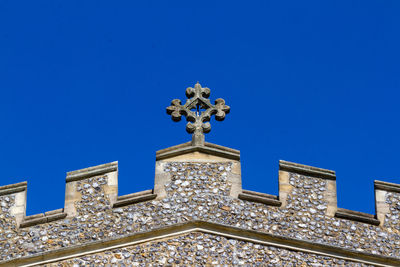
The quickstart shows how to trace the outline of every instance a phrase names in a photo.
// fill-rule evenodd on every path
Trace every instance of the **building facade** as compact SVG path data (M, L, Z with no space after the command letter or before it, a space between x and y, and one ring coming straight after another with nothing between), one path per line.
M64 208L25 217L27 182L0 187L0 266L208 266L212 265L227 266L243 265L254 266L400 266L400 185L375 180L376 216L337 208L336 177L334 171L283 161L279 161L279 196L242 189L240 155L238 150L205 142L201 135L207 131L207 127L192 120L194 129L189 129L196 137L190 142L161 150L156 153L155 181L153 189L122 196L118 196L118 163L114 162L67 173ZM219 101L209 114L223 116L220 111L229 112L229 107ZM168 112L187 116L178 102ZM192 101L187 105L206 105L189 92L188 96ZM200 127L206 131L199 132Z

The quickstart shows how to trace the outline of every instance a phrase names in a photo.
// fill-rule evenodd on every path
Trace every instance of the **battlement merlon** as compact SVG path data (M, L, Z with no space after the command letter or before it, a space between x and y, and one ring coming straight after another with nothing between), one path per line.
M100 165L79 170L68 172L66 178L65 203L64 207L64 211L68 217L73 217L77 215L76 202L82 200L82 195L88 194L89 195L95 190L102 188L104 191L104 197L109 200L108 204L111 208L113 204L117 201L118 195L118 161ZM81 189L79 185L82 180L86 180L95 177L101 176L106 175L105 184L101 185L95 182L93 188L89 188L86 190Z
M27 182L26 181L18 183L2 186L0 188L1 208L0 213L8 213L12 217L6 216L6 220L10 220L14 216L16 224L10 221L11 225L18 227L23 220L25 216L26 212L27 186Z
M165 189L165 185L171 182L171 174L165 171L165 166L170 162L206 162L210 163L223 162L228 162L232 164L231 169L228 173L226 182L230 187L230 196L236 198L242 193L241 171L240 158L240 151L238 150L218 145L206 142L201 145L193 145L193 142L189 142L163 149L156 152L156 160L155 177L154 192L157 196L157 200L167 196Z
M279 163L279 199L282 203L282 207L291 208L294 203L300 202L312 213L316 213L315 207L319 213L321 211L328 216L334 216L337 210L337 200L336 179L336 175L335 171L319 168L301 164L280 160ZM301 198L299 201L299 195Z
M400 200L400 184L397 184L386 182L376 180L374 181L375 197L375 203L376 213L377 219L384 225L386 216L391 213L391 208L395 208L393 209L396 210L400 208L400 203L394 199L390 198L396 197Z

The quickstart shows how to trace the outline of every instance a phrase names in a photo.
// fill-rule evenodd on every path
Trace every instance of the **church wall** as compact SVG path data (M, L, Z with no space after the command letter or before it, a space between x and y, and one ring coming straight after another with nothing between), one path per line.
M282 244L297 241L304 242L305 247L316 244L347 251L359 261L376 257L378 262L384 262L382 256L390 258L389 262L400 263L399 206L400 193L396 192L396 184L389 187L377 186L377 201L383 221L361 214L353 214L337 208L335 176L320 171L308 169L303 165L288 168L288 163L282 162L279 174L279 196L275 196L243 190L243 194L231 193L238 190L237 180L240 170L235 160L220 160L216 158L208 162L192 160L188 161L177 161L159 160L156 175L161 175L164 179L156 180L159 187L162 182L163 197L158 196L152 189L127 196L117 196L117 163L102 165L70 173L67 177L66 203L63 209L19 219L21 211L26 204L26 187L16 186L18 192L6 191L11 188L0 188L0 266L22 265L27 259L41 255L38 261L64 250L80 248L84 252L91 243L118 239L146 232L150 233L158 229L197 221L210 223L263 234L282 238ZM226 241L220 244L229 245L229 253L236 253L232 260L256 263L258 259L276 260L285 266L292 259L292 263L319 264L338 263L342 258L333 259L315 255L264 247L254 252L256 243L251 245L227 240L222 237L194 234L197 238L179 237L188 240L187 249L195 248L197 240L211 239L214 244L219 237ZM75 260L66 260L64 264L104 261L111 264L119 252L121 258L116 260L125 260L124 252L108 251L81 257ZM178 260L175 256L164 256L169 252L165 241L154 241L155 243L139 245L128 249L131 260L135 250L141 250L146 256L154 245L159 249L161 255L154 254L158 261L173 259ZM199 262L209 262L228 260L218 254L213 256L209 250L206 258L200 257ZM137 258L139 263L147 258L138 254ZM250 254L243 250L243 246L249 247ZM193 262L197 262L197 255L193 252ZM247 256L240 259L241 251ZM342 263L352 265L351 261Z

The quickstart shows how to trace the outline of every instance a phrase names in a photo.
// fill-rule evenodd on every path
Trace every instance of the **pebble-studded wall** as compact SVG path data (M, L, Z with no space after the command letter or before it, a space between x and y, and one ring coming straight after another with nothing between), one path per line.
M116 249L45 265L54 267L79 266L97 266L101 265L108 266L220 266L311 266L315 267L332 266L372 266L365 264L308 253L299 252L232 239L204 233L193 232L189 234L176 237L147 243L134 246L129 246L122 249Z
M30 256L50 251L107 239L121 237L170 225L196 220L206 221L301 240L309 241L372 254L400 258L400 223L399 219L400 205L400 193L388 192L386 201L390 208L383 225L377 226L355 221L326 216L327 203L324 196L327 184L325 179L306 176L295 173L289 173L289 183L293 187L287 198L285 207L276 207L235 198L229 195L231 185L227 177L231 174L232 162L166 162L163 171L170 175L170 181L163 186L167 194L165 198L147 201L113 209L105 192L108 174L82 179L77 182L77 190L81 195L80 200L74 203L78 215L58 220L17 229L14 217L10 213L15 201L13 194L0 196L0 264L17 258ZM193 233L160 241L156 241L67 260L54 264L58 266L112 264L119 263L129 265L147 265L144 263L186 265L223 264L231 265L242 264L262 264L267 262L273 266L307 265L314 266L341 265L358 266L354 262L299 252L201 233Z

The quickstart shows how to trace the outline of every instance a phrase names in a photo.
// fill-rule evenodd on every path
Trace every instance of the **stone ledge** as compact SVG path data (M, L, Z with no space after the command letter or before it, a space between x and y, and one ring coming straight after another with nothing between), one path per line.
M382 190L392 192L400 193L400 184L391 183L382 181L375 180L374 182L374 186L375 190L378 189L378 190Z
M44 217L44 213L38 213L40 214L36 214L28 216L27 216L23 219L27 221L31 220Z
M400 266L400 259L392 257L384 256L353 250L349 250L344 248L303 240L296 239L267 233L258 232L254 230L246 230L237 227L203 221L193 221L191 222L181 223L163 227L154 230L137 232L126 236L115 238L109 238L105 240L97 240L89 243L67 247L39 253L32 255L0 262L0 266L6 266L41 265L56 262L66 259L75 258L86 255L124 247L180 235L192 232L200 232L207 233L270 246L274 246L287 249L337 258L378 266Z
M243 188L242 193L252 195L261 196L259 197L269 198L273 199L278 200L278 196L264 193L256 192L257 191L245 190Z
M58 220L63 219L68 215L62 211L64 210L62 209L58 209L56 210L47 212L44 214L42 213L29 216L25 217L23 221L21 222L20 227L21 228L28 227L40 224L51 222Z
M247 190L243 190L241 194L239 194L238 198L242 200L250 201L253 202L262 203L267 205L276 206L280 206L282 205L281 201L278 200L278 197L273 195L256 192Z
M45 214L43 215L47 216L56 214L61 213L63 213L63 210L65 209L61 208L59 209L58 209L50 211L45 212Z
M11 194L27 190L27 182L25 181L23 182L18 183L2 186L0 188L0 196L5 195Z
M61 213L59 214L47 215L46 218L47 218L47 222L50 222L62 219L63 219L68 215L65 213Z
M155 199L157 196L157 194L153 194L153 190L147 190L143 191L127 195L119 197L118 197L117 201L113 204L113 208L116 208L129 205L131 204L135 204L137 203Z
M82 169L74 171L68 172L67 173L66 182L69 182L76 181L90 177L96 176L119 170L118 169L118 161L113 162L91 167Z
M376 219L374 215L366 213L349 210L348 209L338 208L335 214L335 217L343 219L351 220L369 224L373 225L377 225L376 226L380 224L380 220Z
M301 164L280 160L279 163L279 169L285 171L296 173L303 175L320 178L328 179L332 180L336 180L336 176L335 171L319 168Z
M226 147L206 142L203 146L192 146L191 142L187 142L182 144L163 149L156 152L156 160L161 160L189 153L195 152L199 152L215 156L217 156L234 160L240 160L240 151Z
M118 201L132 198L145 195L153 194L153 189L150 189L142 191L129 194L121 196L118 196L117 201L118 199Z

